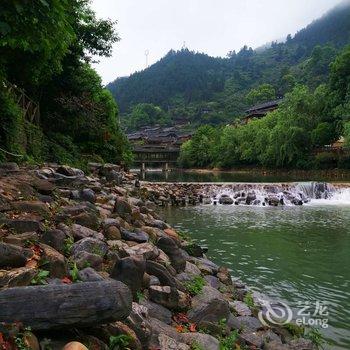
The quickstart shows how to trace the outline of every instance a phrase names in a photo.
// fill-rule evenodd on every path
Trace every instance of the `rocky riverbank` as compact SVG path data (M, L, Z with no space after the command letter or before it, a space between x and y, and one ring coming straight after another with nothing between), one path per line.
M5 349L181 349L203 350L234 349L300 350L317 348L310 340L304 338L300 329L292 325L267 327L256 317L261 309L257 294L251 293L242 282L232 280L230 272L207 259L202 248L181 235L160 218L156 211L157 204L185 196L194 203L200 199L200 188L183 186L181 194L173 193L165 186L138 183L132 175L113 165L90 164L91 172L88 176L78 169L53 165L35 169L19 168L14 164L1 164L0 169L0 348Z

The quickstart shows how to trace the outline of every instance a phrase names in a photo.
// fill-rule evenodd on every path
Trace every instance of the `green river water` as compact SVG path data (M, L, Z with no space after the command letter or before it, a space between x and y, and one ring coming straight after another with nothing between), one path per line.
M330 343L326 349L350 349L350 193L349 200L343 198L333 201L322 200L300 207L291 206L279 207L225 206L204 205L195 207L165 209L163 213L168 222L176 228L189 233L194 240L209 248L208 256L217 263L229 266L233 276L240 279L253 289L261 292L286 303L295 311L309 302L313 312L317 301L328 305L328 318L329 327L320 330Z

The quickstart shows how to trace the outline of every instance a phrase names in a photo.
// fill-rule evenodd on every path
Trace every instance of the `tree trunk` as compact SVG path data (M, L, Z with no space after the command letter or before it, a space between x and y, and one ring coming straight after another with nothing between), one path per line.
M132 295L128 287L123 283L116 281L108 280L104 281L70 284L35 286L6 289L0 292L0 322L11 323L18 321L30 327L34 330L45 330L69 327L82 327L117 321L125 318L131 313Z

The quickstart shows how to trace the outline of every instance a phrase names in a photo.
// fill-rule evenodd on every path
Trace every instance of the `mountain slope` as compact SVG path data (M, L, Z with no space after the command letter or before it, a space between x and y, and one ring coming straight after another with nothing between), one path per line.
M175 122L179 118L183 119L183 115L187 115L190 122L199 124L208 122L214 124L224 122L242 114L248 105L245 97L251 89L265 83L273 84L277 95L282 95L286 92L297 82L305 83L313 87L326 80L328 73L328 65L334 58L338 49L350 43L350 1L346 1L298 32L294 37L288 36L286 42L282 43L274 42L269 49L255 51L245 46L238 52L230 52L228 58L216 58L203 54L192 52L186 49L177 52L171 51L162 59L147 69L136 73L127 78L118 79L107 86L110 90L118 103L121 111L124 116L131 111L132 107L141 102L153 103L168 111ZM315 49L316 45L323 45L323 47Z

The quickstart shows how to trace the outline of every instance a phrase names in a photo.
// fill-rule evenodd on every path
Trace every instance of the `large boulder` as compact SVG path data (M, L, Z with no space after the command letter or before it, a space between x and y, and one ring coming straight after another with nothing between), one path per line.
M36 213L46 217L50 215L50 212L48 206L44 203L40 201L15 201L17 202L12 202L12 206L14 210L22 212L31 213Z
M27 259L33 256L33 252L31 250L22 248L11 244L8 244L0 242L0 268L5 267L23 267L26 263Z
M202 292L196 296L192 300L192 306L188 313L188 316L191 321L199 325L217 324L221 319L227 319L230 313L229 304L224 298L222 294L217 290L213 288L208 286L204 286Z
M71 232L73 236L76 241L80 240L84 238L91 237L102 241L104 238L103 234L102 234L87 227L77 224L73 224L71 230Z
M149 294L150 300L165 307L165 308L172 309L179 309L179 294L176 288L175 288L168 286L150 286L149 289Z
M42 259L46 262L45 268L47 268L50 272L50 277L57 278L62 278L68 275L68 266L64 256L53 248L49 246L44 244L40 244L40 247L43 251Z
M184 271L186 266L186 256L184 253L173 239L169 237L162 237L157 241L157 246L165 252L169 257L171 261L172 265L176 270L178 273Z
M108 250L108 245L102 241L94 238L88 237L83 239L82 239L75 243L74 244L72 248L72 254L75 258L76 257L82 252L86 252L104 257L106 254Z
M128 201L120 197L118 197L115 202L114 211L116 213L122 217L124 217L131 214L132 212L132 208Z
M110 276L114 279L122 282L126 284L131 290L135 299L137 296L137 292L141 290L143 278L143 276L146 270L145 260L141 257L127 257L118 261L115 265L112 271Z
M120 230L122 238L123 239L127 241L133 241L139 243L144 243L148 241L149 237L146 233L141 231L139 232L132 232L127 230L123 228L120 229Z
M35 269L24 267L20 267L22 268L17 268L9 270L0 270L0 289L3 288L27 286L30 285L31 282L33 278L36 274L37 273Z
M61 230L57 229L52 229L54 230L48 230L43 232L41 239L41 242L52 247L53 248L62 253L64 251L65 243L66 239L68 238L66 234L66 233Z
M160 305L148 300L141 300L141 305L145 306L148 310L148 315L153 318L155 318L165 323L170 325L172 321L172 315L171 311L164 307L165 306Z

